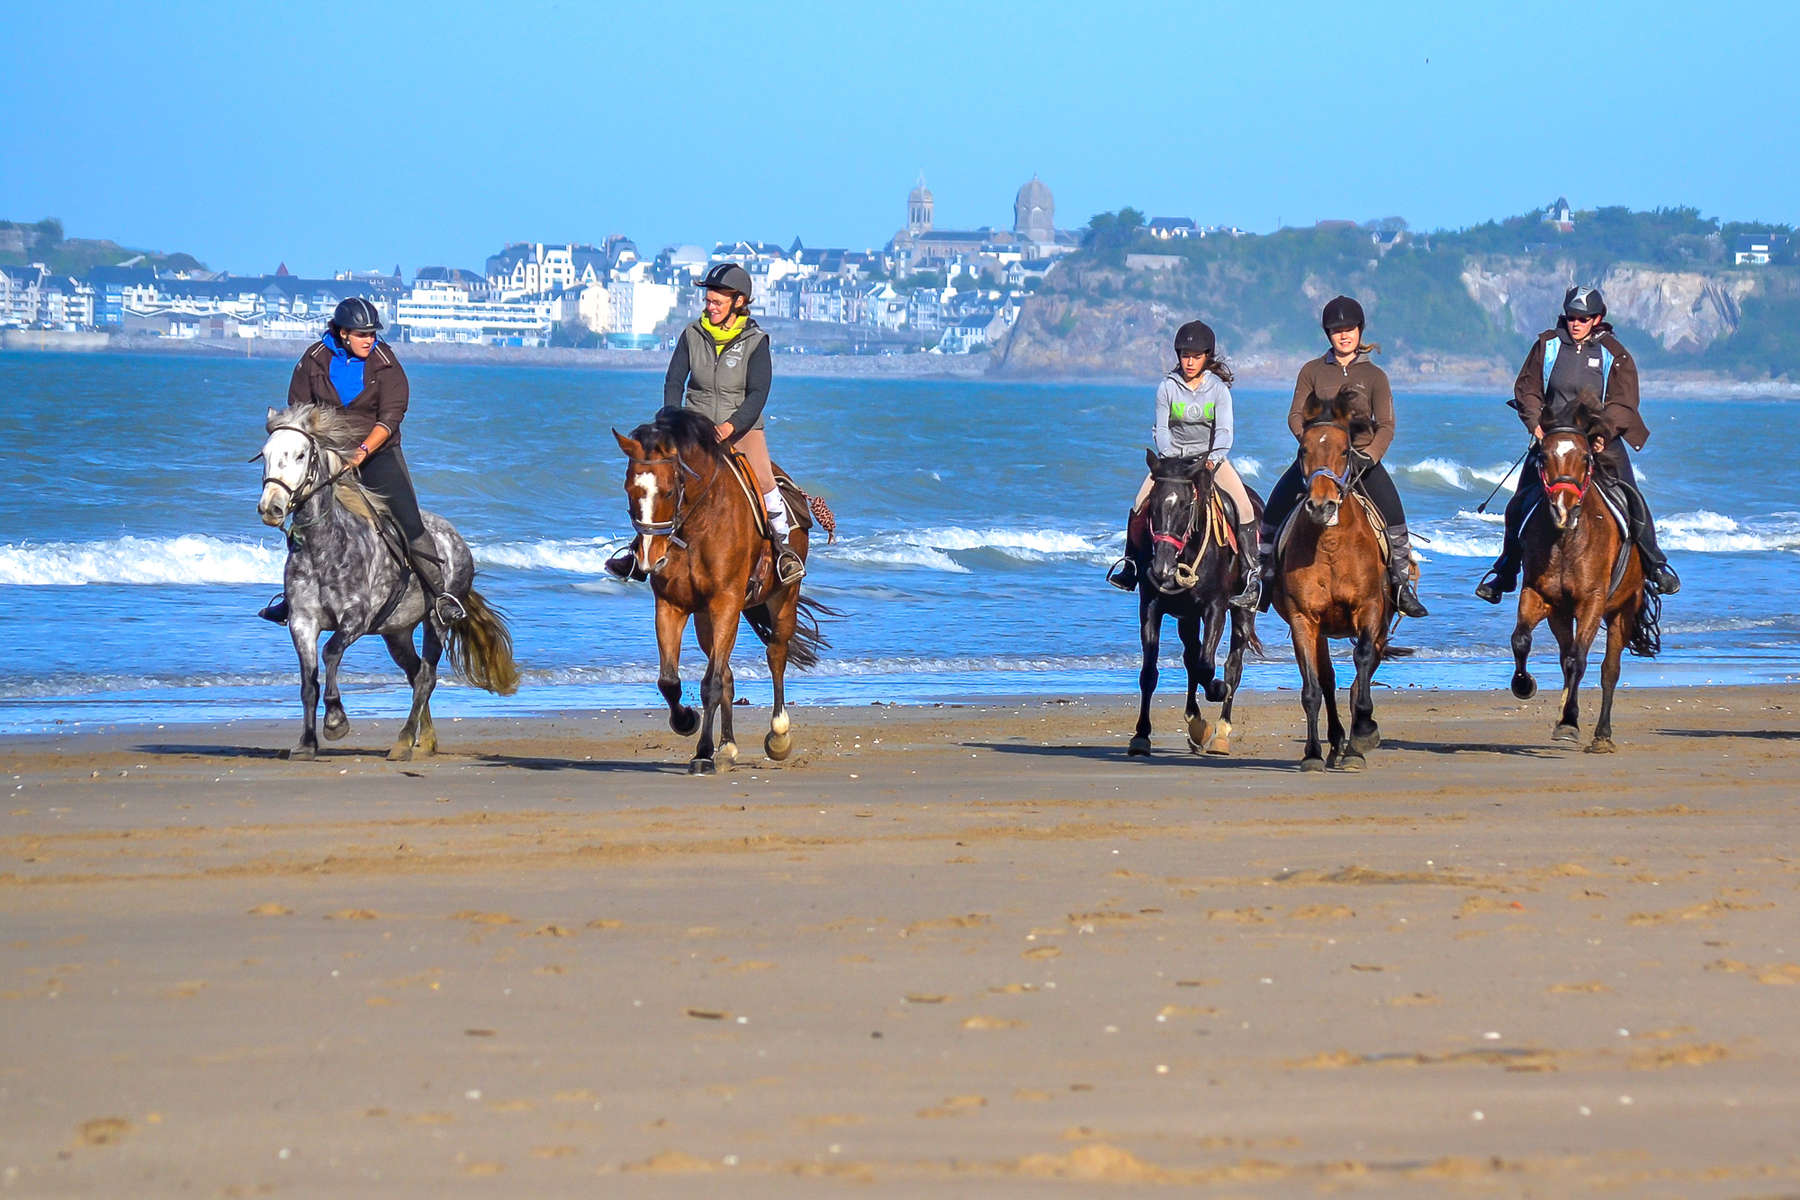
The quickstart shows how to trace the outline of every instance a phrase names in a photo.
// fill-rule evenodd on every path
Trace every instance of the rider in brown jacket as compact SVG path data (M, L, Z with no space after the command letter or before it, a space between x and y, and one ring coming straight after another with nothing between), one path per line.
M1641 554L1645 575L1662 594L1675 594L1681 583L1659 548L1649 508L1637 486L1626 446L1641 451L1650 435L1640 413L1636 363L1605 320L1605 299L1597 288L1575 286L1568 289L1557 327L1538 335L1516 379L1513 406L1533 440L1514 495L1507 505L1503 551L1476 589L1477 597L1494 604L1516 587L1520 561L1520 533L1525 516L1543 495L1538 444L1546 417L1571 412L1587 395L1598 398L1598 416L1607 436L1597 439L1596 454L1602 465L1621 486L1627 502L1633 539Z

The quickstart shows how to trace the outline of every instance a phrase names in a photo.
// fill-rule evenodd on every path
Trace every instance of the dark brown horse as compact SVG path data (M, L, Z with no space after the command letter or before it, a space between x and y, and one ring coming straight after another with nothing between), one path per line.
M1578 407L1545 426L1539 456L1544 497L1525 518L1521 533L1523 580L1518 603L1518 618L1511 640L1516 663L1511 691L1522 700L1536 695L1537 684L1527 668L1534 626L1547 618L1558 643L1564 683L1562 710L1552 736L1559 741L1578 741L1578 689L1592 644L1603 620L1608 634L1601 673L1602 700L1589 752L1612 753L1611 714L1623 649L1638 631L1645 604L1642 563L1601 496L1592 441L1600 433L1589 407Z
M1301 768L1306 771L1363 769L1366 752L1380 745L1379 729L1373 717L1372 677L1379 662L1386 654L1393 599L1382 554L1384 536L1374 528L1353 491L1352 438L1363 431L1351 415L1351 393L1346 390L1328 402L1315 396L1303 412L1301 459L1308 497L1296 509L1278 543L1273 605L1288 622L1303 685L1302 701L1307 720L1307 742ZM1351 693L1352 723L1347 741L1339 714L1329 640L1335 638L1353 638L1356 673ZM1317 724L1322 700L1327 709L1330 760L1322 758Z
M832 611L801 597L798 583L760 585L757 596L750 596L754 572L758 581L770 578L768 571L754 571L768 542L759 533L753 503L733 469L711 421L690 409L665 409L629 437L613 432L628 461L624 487L636 538L637 565L651 577L660 660L658 687L669 708L671 729L683 737L701 731L689 773L710 775L736 759L732 717L734 690L730 661L742 615L765 644L773 687L771 723L763 745L769 757L780 762L789 756L793 746L784 693L785 669L816 666L819 649L828 645L817 629L816 614ZM698 643L709 659L701 690L705 716L682 704L678 670L681 639L692 616ZM803 560L808 553L808 523L793 528L789 543ZM715 716L722 722L716 750L712 732ZM802 523L801 506L793 514Z
M1146 451L1153 486L1143 509L1151 530L1150 550L1138 563L1139 620L1143 658L1140 673L1140 713L1128 753L1139 757L1151 754L1150 704L1159 678L1158 660L1163 617L1175 615L1187 677L1185 715L1189 749L1222 756L1229 753L1233 705L1246 648L1263 652L1254 627L1255 610L1229 606L1228 600L1242 585L1239 560L1226 539L1238 523L1261 519L1261 504L1254 492L1250 492L1254 513L1229 517L1213 504L1217 491L1207 457L1159 458ZM1197 690L1203 686L1208 701L1222 704L1218 722L1208 722L1198 711ZM1222 680L1216 676L1216 651L1229 619L1231 636Z

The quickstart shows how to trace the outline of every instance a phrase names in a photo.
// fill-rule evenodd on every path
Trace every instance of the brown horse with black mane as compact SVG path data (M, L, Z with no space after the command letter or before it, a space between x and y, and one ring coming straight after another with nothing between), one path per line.
M1303 685L1301 696L1309 730L1301 770L1361 770L1366 764L1365 753L1380 745L1379 729L1373 718L1372 677L1381 658L1391 656L1387 639L1393 599L1383 555L1384 537L1365 513L1362 501L1352 495L1356 475L1351 455L1352 439L1363 430L1351 411L1352 392L1345 390L1329 401L1315 397L1302 413L1301 460L1308 494L1279 535L1272 604L1288 623ZM1329 641L1333 638L1354 638L1355 679L1351 692L1352 723L1347 740L1339 714ZM1330 760L1322 758L1317 721L1322 700L1328 712Z
M1527 668L1534 626L1547 619L1558 643L1564 682L1562 711L1552 737L1565 743L1579 740L1577 691L1602 620L1608 633L1601 673L1602 701L1589 752L1612 753L1611 713L1623 649L1629 644L1635 653L1653 657L1657 650L1656 605L1647 597L1641 557L1601 495L1594 440L1605 435L1590 404L1579 404L1546 420L1536 462L1544 487L1544 497L1524 519L1521 532L1523 580L1518 602L1518 618L1511 640L1516 663L1511 689L1520 700L1534 697L1538 686Z
M785 760L793 749L783 684L788 664L802 670L817 664L819 649L829 645L817 628L817 616L838 614L800 595L799 581L785 585L772 581L772 571L757 569L769 546L759 527L752 487L742 486L710 419L689 409L667 408L627 437L613 432L628 461L624 487L634 530L637 567L651 577L660 660L658 687L669 708L671 730L685 736L701 731L689 773L712 774L736 760L732 720L733 682L730 661L742 615L765 644L773 687L773 708L764 750L772 760ZM690 617L708 664L702 683L704 717L682 702L678 670L681 638ZM808 553L810 524L801 505L789 543L803 561ZM722 721L716 750L712 734L715 715Z

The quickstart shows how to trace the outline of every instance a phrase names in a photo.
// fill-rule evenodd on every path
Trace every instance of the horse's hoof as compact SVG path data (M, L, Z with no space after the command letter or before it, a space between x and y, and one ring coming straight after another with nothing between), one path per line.
M345 715L341 711L327 715L322 726L323 736L328 740L336 741L345 738L350 730L350 723Z
M1326 771L1326 765L1324 759L1318 756L1310 756L1303 759L1300 765L1301 771L1307 773L1320 773Z
M1226 699L1228 692L1225 681L1221 679L1214 679L1205 685L1205 694L1208 700L1213 703L1221 703Z
M704 758L696 758L691 760L688 769L689 775L717 775L718 767L712 759Z
M786 732L778 733L772 731L765 736L764 745L765 753L768 758L777 762L786 760L792 752L792 739L790 734Z
M1566 743L1576 743L1579 739L1578 728L1573 725L1559 724L1554 728L1552 736L1554 741Z
M700 713L691 707L683 706L670 715L670 729L679 736L691 736L697 731L700 721Z
M1367 764L1365 756L1351 749L1338 756L1337 761L1333 765L1335 769L1348 772L1358 772L1364 770Z
M1609 738L1602 738L1596 737L1586 748L1586 753L1603 754L1616 753L1616 744Z
M1225 720L1221 720L1211 726L1211 739L1204 744L1205 751L1210 754L1223 756L1229 754L1232 728L1231 723Z
M1537 693L1538 687L1534 678L1525 674L1514 675L1511 685L1512 695L1521 700L1531 700Z
M396 742L390 749L386 756L388 761L397 762L403 762L412 761L414 754L414 747L408 742Z
M1196 753L1203 752L1213 735L1213 728L1202 716L1196 715L1188 719L1187 730L1190 748Z
M1381 746L1381 739L1378 729L1362 735L1352 735L1349 744L1351 751L1358 754L1365 754L1370 751L1377 749Z
M317 757L317 747L303 743L281 753L283 758L292 761L311 761Z
M1128 755L1134 757L1148 757L1151 753L1151 742L1148 736L1136 736L1131 739L1128 748Z

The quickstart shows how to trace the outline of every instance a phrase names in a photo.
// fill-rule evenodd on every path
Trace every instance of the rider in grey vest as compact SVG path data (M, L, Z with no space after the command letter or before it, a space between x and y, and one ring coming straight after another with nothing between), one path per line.
M1548 416L1570 412L1588 396L1599 405L1599 420L1608 432L1596 454L1624 493L1633 542L1638 546L1645 576L1663 595L1675 594L1681 583L1659 548L1649 507L1637 486L1626 447L1642 450L1650 433L1639 412L1638 379L1634 360L1606 323L1604 295L1596 288L1573 286L1565 294L1563 314L1555 328L1538 336L1515 382L1515 399L1511 402L1533 439L1514 495L1507 505L1502 553L1475 590L1476 597L1495 604L1516 587L1520 563L1522 525L1531 507L1544 497L1537 444Z
M753 285L748 272L736 263L721 263L695 284L707 290L702 315L685 327L677 341L665 378L663 406L693 408L716 423L719 439L735 446L749 462L767 511L776 551L775 574L781 584L792 583L804 574L804 563L789 545L790 516L775 478L764 431L763 413L773 378L768 336L748 314ZM606 570L622 579L636 576L635 554L629 545L607 561Z

